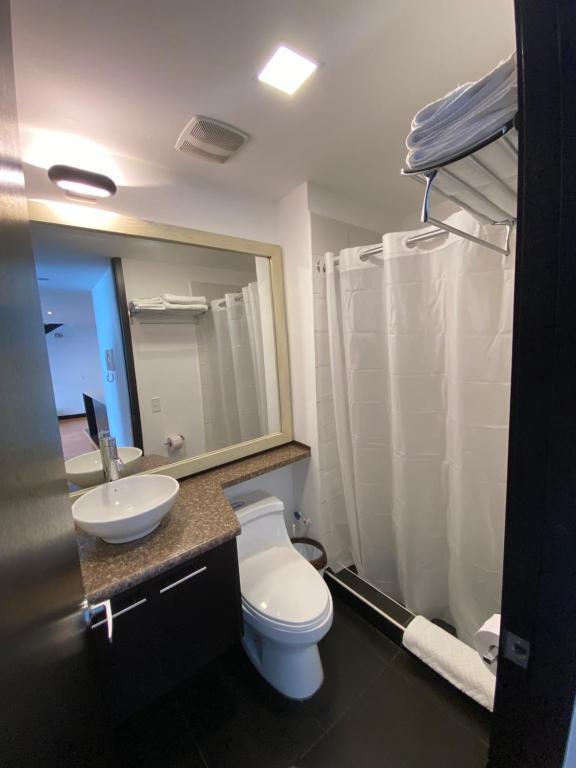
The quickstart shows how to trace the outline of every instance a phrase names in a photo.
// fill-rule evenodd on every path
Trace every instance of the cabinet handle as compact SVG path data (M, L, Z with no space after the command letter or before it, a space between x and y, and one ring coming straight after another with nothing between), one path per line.
M159 593L162 594L177 586L186 581L194 577L207 570L206 566L201 568L168 585L159 590Z
M112 614L110 618L111 619L109 625L111 628L112 620L142 605L147 602L147 598L143 598L135 603L126 607ZM91 629L95 629L107 623L107 619L106 619L91 625ZM109 638L111 642L111 635Z

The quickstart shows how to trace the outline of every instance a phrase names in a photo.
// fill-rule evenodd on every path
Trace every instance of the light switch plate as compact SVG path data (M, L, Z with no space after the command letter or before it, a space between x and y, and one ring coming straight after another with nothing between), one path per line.
M107 371L111 372L115 372L115 365L114 352L113 347L105 350L106 367Z
M151 399L151 407L152 413L157 413L161 412L162 409L161 404L161 399L158 397L156 397Z

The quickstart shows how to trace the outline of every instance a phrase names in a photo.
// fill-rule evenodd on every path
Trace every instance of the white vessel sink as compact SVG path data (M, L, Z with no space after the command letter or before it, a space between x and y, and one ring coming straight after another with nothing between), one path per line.
M103 470L100 451L96 450L91 452L79 455L70 459L65 462L66 475L69 482L73 483L83 488L97 485L106 481ZM142 450L135 447L118 447L118 455L123 463L122 473L126 472L130 465L142 456Z
M179 483L167 475L137 475L101 485L86 493L72 505L73 518L81 529L110 543L124 543L144 537L155 529L174 504L179 488Z

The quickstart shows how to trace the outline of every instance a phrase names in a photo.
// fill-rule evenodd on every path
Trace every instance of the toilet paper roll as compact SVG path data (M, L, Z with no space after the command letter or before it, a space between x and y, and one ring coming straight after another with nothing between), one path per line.
M178 449L182 447L184 442L184 438L183 435L177 434L170 434L166 439L165 444L169 450L173 451Z
M500 633L501 614L494 614L480 627L475 636L475 646L486 667L494 674L497 674L498 652Z

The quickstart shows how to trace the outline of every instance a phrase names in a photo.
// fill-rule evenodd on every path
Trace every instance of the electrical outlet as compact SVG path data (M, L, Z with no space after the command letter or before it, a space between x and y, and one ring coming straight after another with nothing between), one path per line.
M157 413L161 412L162 408L161 403L161 399L158 397L156 397L151 399L151 407L152 413Z

